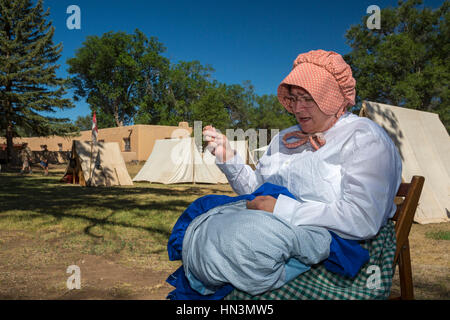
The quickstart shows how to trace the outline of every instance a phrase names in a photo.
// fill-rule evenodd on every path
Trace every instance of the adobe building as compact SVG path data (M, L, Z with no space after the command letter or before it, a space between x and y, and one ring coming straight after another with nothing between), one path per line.
M118 142L123 157L126 162L135 161L146 161L151 153L156 140L160 139L181 138L190 136L192 131L187 122L180 122L178 126L146 125L135 125L110 128L98 129L97 140L107 142ZM59 136L39 137L14 138L14 145L20 145L27 142L30 149L36 156L41 151L43 145L47 145L48 150L54 155L57 162L63 162L67 161L67 156L72 147L72 140L91 141L92 130L81 131L79 136L71 137L68 138ZM6 144L5 138L0 138L0 145Z

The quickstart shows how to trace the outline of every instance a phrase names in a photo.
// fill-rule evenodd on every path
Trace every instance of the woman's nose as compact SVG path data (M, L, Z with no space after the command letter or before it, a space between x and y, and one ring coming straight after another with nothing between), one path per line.
M305 102L301 101L296 101L293 106L292 109L295 112L299 112L299 111L308 109L308 108Z

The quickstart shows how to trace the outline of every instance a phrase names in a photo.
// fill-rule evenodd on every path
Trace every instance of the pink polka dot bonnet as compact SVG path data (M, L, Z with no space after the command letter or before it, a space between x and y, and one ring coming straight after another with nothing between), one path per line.
M328 115L336 115L337 119L345 112L347 108L355 104L355 97L356 93L355 88L356 82L352 75L352 71L350 67L344 60L340 54L331 51L316 50L298 55L293 64L293 68L287 77L279 85L277 94L280 102L287 110L288 112L293 113L290 105L286 103L284 97L289 95L288 85L293 85L301 87L307 91L312 97L322 112Z

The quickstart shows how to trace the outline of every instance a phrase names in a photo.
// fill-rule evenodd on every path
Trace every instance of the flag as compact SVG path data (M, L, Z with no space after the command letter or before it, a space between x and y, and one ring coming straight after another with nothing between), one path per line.
M92 140L94 143L97 142L98 129L97 126L96 115L95 110L93 116L92 122L93 120L92 129Z

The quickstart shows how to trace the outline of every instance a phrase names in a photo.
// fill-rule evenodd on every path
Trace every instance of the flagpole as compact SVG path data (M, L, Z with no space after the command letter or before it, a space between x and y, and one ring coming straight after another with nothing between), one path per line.
M96 114L94 110L93 118L93 122L91 136L91 147L90 158L89 175L88 186L91 186L92 178L92 171L93 173L92 166L93 152L93 148L94 142L98 141L97 140L97 136L96 135L98 131L97 127Z
M192 150L191 151L192 156L191 158L193 161L193 166L192 164L193 170L192 169L193 178L193 182L194 186L196 184L195 181L195 146L196 148L195 144L195 140L193 138L189 138L191 139Z
M92 173L92 166L93 150L93 140L91 137L91 146L90 157L89 174L89 178L87 183L89 187L91 185Z

